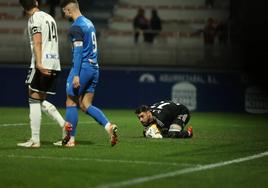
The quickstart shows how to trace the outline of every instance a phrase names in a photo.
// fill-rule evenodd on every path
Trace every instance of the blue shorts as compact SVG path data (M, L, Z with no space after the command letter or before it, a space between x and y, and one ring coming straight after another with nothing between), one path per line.
M80 87L76 89L73 86L73 79L74 75L73 70L72 68L68 76L66 86L66 91L67 95L72 96L80 96L86 93L93 93L95 92L95 88L98 82L99 76L99 67L89 66L85 68L81 68L80 75Z

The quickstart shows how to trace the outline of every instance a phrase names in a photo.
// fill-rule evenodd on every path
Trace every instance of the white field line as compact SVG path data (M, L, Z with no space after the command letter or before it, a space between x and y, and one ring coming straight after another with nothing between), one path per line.
M115 188L119 187L130 186L147 182L160 179L167 178L180 175L182 174L186 174L194 172L212 169L224 166L230 165L235 163L239 163L264 157L266 157L268 155L268 151L261 153L245 157L227 161L223 161L221 162L198 166L187 168L174 171L161 174L132 179L124 181L118 182L116 182L100 185L95 188Z
M8 124L10 123L6 123L4 124L0 124L0 127L5 127L18 126L29 125L29 123L12 123ZM83 122L78 122L80 126L81 123L81 125L86 124L92 124L95 122L93 121L87 121ZM47 125L58 124L55 122L49 122L45 123L42 123L42 125Z
M14 158L19 159L17 158L24 159L30 159L55 160L59 160L80 161L91 161L102 162L113 163L117 163L136 164L146 165L150 166L153 165L178 166L191 166L192 164L181 163L169 162L171 163L165 162L159 162L145 161L127 160L117 160L109 159L91 158L86 158L68 157L61 157L45 156L41 156L23 155L17 155L11 154L9 155L0 155L0 158Z

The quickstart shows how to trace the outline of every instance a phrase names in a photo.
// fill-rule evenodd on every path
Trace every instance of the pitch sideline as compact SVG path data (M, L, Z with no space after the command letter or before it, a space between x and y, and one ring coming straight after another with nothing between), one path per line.
M29 125L29 123L9 123L11 124L7 123L3 123L5 124L0 124L0 127L5 127L18 126ZM95 122L93 121L88 121L86 122L79 122L81 125L86 124L91 124ZM46 123L42 123L42 125L47 125L58 124L55 122L50 122Z
M137 178L119 182L110 183L97 186L96 188L114 188L128 186L134 185L160 179L165 178L171 177L194 172L201 171L205 170L212 169L233 164L235 163L239 163L264 157L265 157L268 155L268 151L261 153L245 157L232 160L215 163L210 164L206 165L203 165L192 167L179 170L166 173L149 176L145 177Z
M183 163L169 162L159 162L145 161L127 160L116 160L110 159L92 158L84 158L66 157L62 157L44 156L37 156L27 155L23 155L17 156L19 155L10 154L12 155L0 155L0 158L11 158L30 159L36 159L57 160L61 160L80 161L94 161L99 162L118 163L124 163L139 164L151 166L152 165L163 165L168 166L166 165L173 166L192 166L192 164ZM195 166L201 166L197 164L196 164Z

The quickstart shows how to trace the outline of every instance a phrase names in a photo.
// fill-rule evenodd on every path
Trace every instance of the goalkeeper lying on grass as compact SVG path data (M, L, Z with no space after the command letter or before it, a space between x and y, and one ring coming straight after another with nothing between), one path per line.
M181 104L170 101L163 101L156 103L151 106L142 105L135 110L135 113L140 121L144 127L143 136L150 138L161 138L165 137L170 138L191 138L193 135L193 131L191 126L188 126L187 131L183 130L189 121L190 117L190 113L187 107Z

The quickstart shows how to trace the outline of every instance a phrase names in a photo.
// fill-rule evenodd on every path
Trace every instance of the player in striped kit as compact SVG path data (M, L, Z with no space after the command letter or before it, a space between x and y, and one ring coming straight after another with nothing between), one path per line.
M26 83L28 86L30 114L31 138L27 142L21 143L16 144L22 147L40 147L40 133L41 119L42 111L48 115L58 123L63 129L63 131L68 130L70 131L71 127L70 123L65 122L61 115L58 111L55 106L46 100L47 94L56 94L55 90L57 77L61 69L59 57L58 46L58 41L57 26L55 20L48 14L44 12L39 10L38 6L38 2L35 0L20 0L20 5L21 4L25 11L30 17L28 21L28 33L30 40L31 51L32 55L30 68L27 76Z

